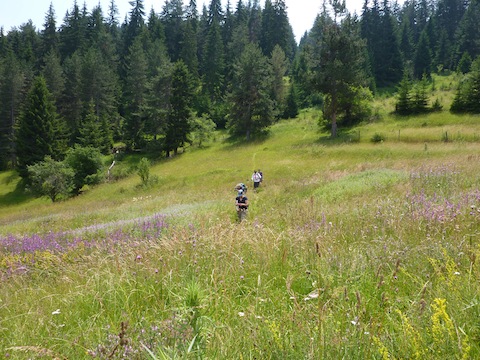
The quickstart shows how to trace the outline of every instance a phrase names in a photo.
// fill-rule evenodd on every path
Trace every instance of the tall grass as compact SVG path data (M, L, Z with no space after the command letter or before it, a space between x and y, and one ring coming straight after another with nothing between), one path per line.
M266 140L245 145L230 144L219 138L204 150L190 149L174 159L157 159L150 172L160 178L157 187L139 188L140 178L133 176L95 188L77 198L58 204L29 199L19 205L9 203L1 213L0 250L0 357L11 359L171 359L190 358L325 359L348 358L399 359L474 359L479 357L479 241L480 199L478 154L480 147L476 140L430 141L425 133L409 140L396 139L377 144L364 141L343 144L330 141L316 131L317 112L303 112L297 120L277 123ZM247 192L251 204L246 222L236 223L233 186L240 181L246 182L255 168L261 168L266 178L258 192ZM362 134L370 127L379 132L389 121L375 126L354 129ZM407 123L402 131L415 133L415 128ZM466 127L446 123L466 133Z

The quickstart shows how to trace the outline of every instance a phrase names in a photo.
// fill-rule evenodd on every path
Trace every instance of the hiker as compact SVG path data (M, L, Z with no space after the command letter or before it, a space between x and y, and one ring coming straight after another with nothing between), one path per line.
M247 191L247 186L243 183L239 183L235 186L234 190L238 192L238 191L242 190L245 195Z
M260 175L260 182L263 182L263 173L259 168L257 171Z
M258 188L262 179L261 175L256 171L258 170L254 170L254 173L252 175L252 179L254 186L254 192Z
M247 211L249 206L247 197L245 195L243 190L239 190L238 192L238 196L236 198L235 206L236 206L238 218L239 222L243 221L246 217Z

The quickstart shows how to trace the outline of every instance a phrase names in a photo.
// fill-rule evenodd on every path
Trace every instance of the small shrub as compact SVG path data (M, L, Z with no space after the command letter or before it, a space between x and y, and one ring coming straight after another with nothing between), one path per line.
M380 143L385 141L385 139L384 135L377 133L376 133L372 136L371 141L373 143Z
M434 103L433 103L431 108L433 112L438 112L442 111L443 107L443 105L441 104L439 99L437 98Z

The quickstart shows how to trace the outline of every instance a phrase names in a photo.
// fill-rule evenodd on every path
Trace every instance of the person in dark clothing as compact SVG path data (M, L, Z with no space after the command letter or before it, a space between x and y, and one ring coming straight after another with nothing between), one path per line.
M237 210L238 219L241 223L246 217L247 212L249 204L248 199L245 195L243 191L244 190L239 190L238 195L236 199L235 205Z

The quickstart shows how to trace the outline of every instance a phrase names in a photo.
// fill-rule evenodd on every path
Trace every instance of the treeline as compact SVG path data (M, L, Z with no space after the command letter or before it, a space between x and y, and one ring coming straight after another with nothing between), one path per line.
M407 1L402 5L366 1L360 16L348 14L342 1L334 0L325 3L312 28L296 45L284 0L266 0L262 8L257 0L230 2L223 8L220 0L213 0L198 13L196 1L167 0L159 14L152 10L147 14L142 0L133 0L127 17L121 23L115 0L111 0L106 13L99 5L91 9L79 7L76 0L59 25L53 5L47 10L43 27L37 30L31 21L7 32L0 30L0 170L15 167L23 177L28 177L28 168L48 157L61 162L73 147L91 147L107 154L118 141L124 143L127 150L146 150L168 156L192 140L201 144L215 128L227 128L235 135L249 137L264 130L277 119L297 116L298 108L316 105L324 105L324 116L335 130L337 122L352 123L368 116L368 103L377 88L398 85L406 73L414 79L428 78L433 71L468 71L474 59L480 55L480 1L474 0Z

